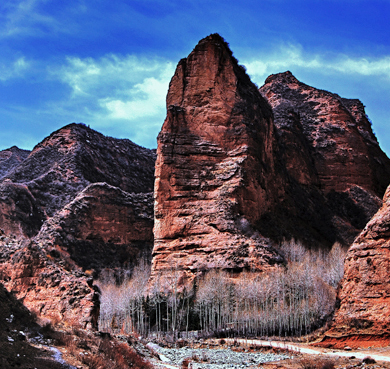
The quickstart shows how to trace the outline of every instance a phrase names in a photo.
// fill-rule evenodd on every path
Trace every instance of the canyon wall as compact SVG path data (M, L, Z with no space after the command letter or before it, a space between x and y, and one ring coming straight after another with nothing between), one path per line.
M389 282L390 264L390 185L383 198L383 205L356 239L348 251L345 261L345 272L338 291L339 307L336 313L332 326L321 345L342 348L346 346L354 348L376 346L384 347L390 345L390 286Z

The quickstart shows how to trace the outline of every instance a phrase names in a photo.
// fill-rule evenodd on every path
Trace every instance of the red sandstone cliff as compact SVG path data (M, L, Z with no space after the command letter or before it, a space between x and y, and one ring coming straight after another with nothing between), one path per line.
M324 243L340 242L348 246L380 207L382 195L390 181L390 160L380 148L364 110L363 104L358 100L340 98L338 95L309 86L299 81L289 72L269 76L260 90L273 108L275 127L276 125L280 153L291 180L293 197L297 196L302 189L307 193L302 198L308 204L317 204L309 212L306 223L309 228L320 229L317 239ZM292 206L298 208L300 200ZM293 185L295 181L299 186Z
M390 286L389 282L390 262L390 185L383 198L383 205L356 239L348 251L345 261L345 272L339 288L338 295L340 306L336 313L331 329L327 333L322 345L338 347L342 348L346 346L353 347L386 346L390 345Z
M168 269L179 269L182 280L193 278L199 270L214 268L241 270L247 267L263 271L281 260L251 228L275 203L279 195L277 188L283 188L274 154L276 142L271 109L244 71L237 63L227 45L219 35L212 35L200 41L191 54L185 59L181 60L171 81L167 98L167 117L158 138L157 158L155 176L155 212L153 264L153 277Z

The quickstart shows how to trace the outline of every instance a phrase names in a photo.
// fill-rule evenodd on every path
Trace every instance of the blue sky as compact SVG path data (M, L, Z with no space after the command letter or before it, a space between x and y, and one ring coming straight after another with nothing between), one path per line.
M211 33L218 32L226 39L239 62L245 65L253 81L261 86L268 75L289 70L302 82L350 98L359 98L366 106L366 110L382 148L390 155L390 25L390 0L375 1L355 0L256 0L225 1L183 0L179 1L129 0L67 0L3 0L0 4L0 150L16 145L22 148L30 149L53 131L71 122L82 122L107 135L129 139L145 147L155 148L157 135L165 117L165 98L169 82L178 61L189 54L199 40Z

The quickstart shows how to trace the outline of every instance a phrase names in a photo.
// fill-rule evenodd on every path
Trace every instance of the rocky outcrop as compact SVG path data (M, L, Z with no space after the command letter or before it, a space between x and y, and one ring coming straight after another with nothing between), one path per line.
M290 173L298 182L303 184L318 183L322 191L328 193L333 190L339 192L347 190L354 186L358 186L382 198L387 186L390 182L390 161L380 148L376 138L372 131L371 124L365 113L363 104L358 99L344 99L335 94L311 87L299 81L289 72L269 76L260 90L272 106L275 117L275 122L280 138L280 144L283 148L284 158Z
M49 217L68 203L90 183L105 182L113 186L118 187L127 192L152 192L154 180L153 175L154 171L155 153L151 150L139 146L126 139L116 139L102 135L82 124L73 123L54 132L35 147L26 160L7 174L2 180L8 179L14 183L23 184L27 186L39 205Z
M346 346L352 347L385 346L390 345L390 286L389 282L390 270L390 185L383 198L383 205L356 239L348 251L345 261L345 272L339 288L338 295L340 306L336 313L332 326L321 345L338 347L342 348Z
M46 216L27 186L23 184L13 183L9 180L5 180L0 185L0 229L2 233L14 236L22 239L34 236L39 230Z
M97 322L99 311L99 303L97 291L92 285L92 278L87 276L69 260L63 260L57 263L53 262L53 256L34 242L24 243L3 243L0 249L0 279L8 291L13 293L26 307L40 318L46 319L55 324L63 324L78 327L97 327Z
M324 235L331 235L335 238L326 241L338 241L349 245L364 226L380 207L383 194L390 181L390 160L380 148L364 110L364 106L359 100L342 98L335 94L309 86L299 81L289 72L269 76L264 85L259 89L273 107L275 125L277 130L280 153L291 179L297 183L306 191L309 202L319 204L327 212L322 217L324 225ZM310 216L316 218L315 212ZM298 192L295 185L294 193Z
M205 269L220 268L231 270L253 269L265 270L282 260L255 231L252 226L273 207L279 196L278 189L283 190L282 180L274 154L276 142L271 109L232 54L224 40L218 35L212 35L200 41L191 54L185 59L181 60L171 81L167 98L167 117L158 138L157 158L155 176L155 220L154 233L155 237L152 278L156 278L160 272L175 269L180 271L181 284L193 279L197 272Z
M0 179L4 176L11 170L17 166L21 163L27 158L31 151L20 149L14 145L10 148L5 150L0 151Z
M9 152L14 153L8 161L15 157L13 164L20 157L21 164L3 167L7 168L7 173L0 181L0 205L2 222L0 228L7 234L14 234L22 238L28 238L36 235L44 222L76 197L76 195L91 183L104 182L128 192L142 193L152 191L154 182L154 171L155 153L151 150L139 146L126 139L116 139L104 136L82 124L73 123L53 133L34 148L27 158L22 161L23 155L17 150L12 148L1 153L5 158ZM17 158L15 153L19 153Z
M116 187L111 186L105 183L97 183L90 185L53 217L46 221L36 239L38 243L44 245L47 250L52 250L52 255L59 260L68 255L76 264L86 270L94 269L97 274L104 268L130 270L141 259L150 259L153 243L153 193L127 193Z
M93 279L103 268L131 268L141 257L150 258L153 239L153 201L151 192L153 188L155 151L140 147L127 140L106 137L82 124L71 124L55 132L38 144L28 156L14 148L0 152L0 168L5 175L0 179L0 279L8 290L13 292L28 308L39 316L55 323L96 328L99 308L98 295L92 285Z

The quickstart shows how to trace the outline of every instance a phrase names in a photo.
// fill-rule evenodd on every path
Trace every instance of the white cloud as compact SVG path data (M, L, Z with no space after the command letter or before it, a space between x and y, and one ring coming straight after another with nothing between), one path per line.
M11 63L6 64L0 63L0 81L5 81L14 78L22 77L24 73L24 72L28 70L30 66L30 63L26 61L24 57L20 57L20 58Z
M282 45L277 51L266 55L257 55L243 62L247 69L249 75L256 79L267 77L269 74L284 71L288 69L299 68L304 68L308 70L318 71L319 74L330 74L339 73L353 75L372 76L385 77L390 79L390 56L382 56L378 58L367 57L355 58L341 54L330 57L325 54L312 54L305 52L300 45L290 45Z
M115 135L127 137L139 144L150 147L155 147L155 139L166 115L165 102L170 80L174 72L175 64L165 59L156 57L150 58L131 55L122 56L112 54L96 59L71 57L67 58L64 65L56 68L51 67L49 73L53 79L58 80L70 88L70 93L67 100L62 102L62 110L72 112L75 120L90 124L94 128Z
M119 96L123 98L132 97L136 94L140 93L149 94L157 84L166 83L166 90L174 69L174 64L164 59L139 57L131 55L121 56L111 54L98 59L88 58L82 59L75 57L71 57L67 58L67 64L58 69L51 71L52 75L69 85L72 89L73 97L92 95L101 99L112 100ZM159 85L157 90L161 90L161 85Z
M123 119L129 119L129 120L154 116L160 113L165 107L165 100L168 84L166 79L147 78L141 83L137 84L129 91L131 100L121 100L108 98L99 100L100 105L108 110L110 118Z

